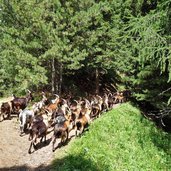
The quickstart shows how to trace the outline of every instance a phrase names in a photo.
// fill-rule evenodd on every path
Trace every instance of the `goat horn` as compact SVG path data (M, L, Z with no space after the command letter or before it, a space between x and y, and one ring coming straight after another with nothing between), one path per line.
M86 104L90 105L90 103L88 99L85 99L86 103Z
M75 102L78 104L78 101L76 100L72 100Z
M28 89L26 90L30 93L32 92Z
M50 112L46 109L44 109L46 113L47 111L48 115Z
M54 94L58 99L59 97L59 95L55 94Z

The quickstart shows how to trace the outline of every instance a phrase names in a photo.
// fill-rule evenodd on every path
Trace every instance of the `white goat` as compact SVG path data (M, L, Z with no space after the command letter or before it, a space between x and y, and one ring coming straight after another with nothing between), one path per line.
M31 125L35 114L35 111L33 110L23 109L25 110L20 110L19 116L20 128L20 134L21 136L24 132L26 128L27 130L28 126L29 123L29 129Z

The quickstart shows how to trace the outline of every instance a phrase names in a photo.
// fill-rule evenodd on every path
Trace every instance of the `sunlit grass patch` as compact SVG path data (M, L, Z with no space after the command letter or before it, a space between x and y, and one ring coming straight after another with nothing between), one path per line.
M121 106L106 113L100 118L94 121L89 127L89 131L85 133L81 138L78 138L70 144L66 155L62 158L54 161L54 170L95 170L109 171L134 170L150 171L163 170L169 170L171 167L171 163L168 161L171 161L171 136L167 134L156 128L154 124L146 119L141 115L139 110L128 103Z

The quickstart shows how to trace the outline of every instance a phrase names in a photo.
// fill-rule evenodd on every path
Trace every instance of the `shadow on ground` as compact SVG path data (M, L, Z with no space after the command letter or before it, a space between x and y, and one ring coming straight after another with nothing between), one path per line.
M73 170L78 171L100 171L100 169L98 169L94 162L93 162L89 159L84 158L84 155L82 154L78 155L69 155L61 159L54 160L52 165L51 167L52 171L66 171L64 170L71 171L75 171Z
M47 166L41 165L35 168L32 168L28 166L24 165L22 166L17 166L6 168L8 167L4 168L0 168L0 171L50 171L51 170L51 166Z
M0 171L66 171L64 170L70 171L74 171L72 170L79 171L84 171L82 170L89 171L99 171L102 169L97 169L97 166L90 160L84 158L83 155L73 156L72 154L61 159L57 159L53 161L52 165L44 166L46 165L41 165L35 168L32 168L26 165L20 166L9 167L4 168L0 168Z

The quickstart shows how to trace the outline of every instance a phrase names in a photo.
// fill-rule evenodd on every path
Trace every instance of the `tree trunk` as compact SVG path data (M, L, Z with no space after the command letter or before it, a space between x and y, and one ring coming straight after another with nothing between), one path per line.
M56 78L55 74L56 76L55 71L55 60L53 56L52 60L52 64L51 62L52 68L52 73L51 78L52 76L51 81L51 87L52 85L51 89L52 93L55 93L55 76Z
M63 65L64 64L60 63L59 70L59 79L58 92L60 96L62 92L62 88L63 74Z
M95 73L95 82L96 88L95 93L98 94L99 94L99 72L98 68L96 68Z

